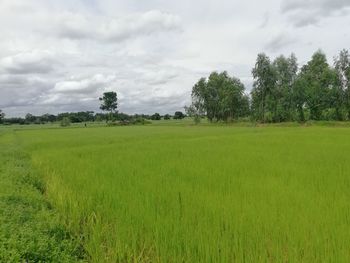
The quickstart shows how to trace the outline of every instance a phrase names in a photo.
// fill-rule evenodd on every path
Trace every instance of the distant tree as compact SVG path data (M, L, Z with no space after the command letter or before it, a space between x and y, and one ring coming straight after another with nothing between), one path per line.
M327 62L327 59L325 55L322 51L318 51L313 54L312 58L307 64L303 66L299 75L299 83L302 83L304 91L305 101L305 106L309 113L309 119L314 120L320 120L330 118L326 116L332 108L336 111L337 105L332 105L334 101L334 93L336 93L338 84L337 77L335 70L331 68ZM331 117L336 119L336 116ZM333 114L337 115L338 113Z
M163 118L165 119L163 120L170 120L171 118L172 117L168 114L165 114Z
M1 109L0 110L0 123L2 123L4 118L5 118L5 115Z
M25 119L27 123L34 123L36 119L36 116L33 115L29 113L28 112L25 116Z
M185 118L185 114L182 114L184 113L180 111L176 111L173 118L176 119L181 119Z
M102 101L102 103L100 107L101 110L110 112L109 113L109 120L112 120L113 113L115 113L117 109L118 104L117 101L117 93L112 91L113 92L106 92L104 93L102 98L99 98L100 101Z
M248 117L250 114L250 97L247 95L243 95L240 101L240 104L238 110L238 116L241 117Z
M3 123L8 124L18 124L22 125L25 124L25 119L23 118L13 117L15 118L8 118L4 119L6 118L3 119Z
M277 99L272 96L275 96L276 92L275 90L276 76L273 65L272 65L268 56L263 53L258 54L257 60L255 66L252 71L253 77L254 78L253 89L251 93L252 99L252 108L255 119L263 122L267 121L266 114L267 111L273 111L275 106L275 99Z
M274 60L273 65L275 76L275 85L271 93L270 99L272 100L272 119L274 122L289 121L293 120L294 110L295 108L293 104L293 86L297 76L298 67L296 58L293 53L289 58L284 57L283 55L278 57Z
M337 74L338 79L341 93L342 93L342 98L341 100L343 104L344 108L346 112L346 117L349 121L350 119L350 56L349 51L344 49L340 52L339 56L335 58L335 67Z
M62 127L65 127L70 126L71 122L72 121L68 118L70 117L63 117L63 118L60 123L61 128Z
M207 83L206 78L202 78L193 86L191 95L192 99L192 103L189 107L185 107L185 110L188 116L194 117L195 122L198 123L200 122L200 116L205 115L209 110L208 99L206 88L207 90Z
M116 116L117 120L122 121L130 121L132 117L127 114L123 113L117 113Z
M96 114L95 117L94 121L95 120L97 122L101 122L103 118L101 115Z
M211 73L208 79L202 78L196 83L192 89L192 104L188 109L197 114L206 113L207 117L209 121L217 121L221 120L226 121L235 119L240 117L242 104L247 100L244 97L244 86L238 78L230 77L226 71L220 73L215 72Z
M192 117L195 123L195 124L199 124L201 121L201 113L197 110L193 104L190 106L185 106L185 111L188 116Z
M161 120L161 117L159 113L156 113L152 115L151 118L153 120Z
M300 122L304 122L306 120L305 115L305 108L307 99L306 98L306 92L305 88L307 84L306 80L299 74L293 86L293 91L292 96L293 104L296 110L297 116L296 115L296 120Z

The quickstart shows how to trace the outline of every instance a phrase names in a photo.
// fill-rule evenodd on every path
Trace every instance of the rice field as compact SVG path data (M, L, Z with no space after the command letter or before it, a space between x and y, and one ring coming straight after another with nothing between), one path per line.
M46 185L45 195L58 212L67 229L77 235L84 246L91 262L350 262L350 127L256 127L168 125L150 126L73 128L61 129L22 129L12 132L24 151L30 155L33 168L43 179Z

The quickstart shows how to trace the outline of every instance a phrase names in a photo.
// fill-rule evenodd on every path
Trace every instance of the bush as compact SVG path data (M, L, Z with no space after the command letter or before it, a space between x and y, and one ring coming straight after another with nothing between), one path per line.
M63 118L60 123L61 128L62 127L66 127L70 126L71 123L70 118L66 117L63 117Z
M153 120L161 120L161 117L159 113L156 113L152 115L151 118Z
M174 115L174 119L181 119L185 118L185 115L180 111L176 111Z
M194 119L195 124L199 124L201 121L201 116L200 115L196 115L195 114Z
M136 125L140 125L151 124L151 122L143 118L137 118L133 120L132 123L132 124Z
M172 117L168 114L167 114L165 115L164 116L164 120L170 120L171 118Z

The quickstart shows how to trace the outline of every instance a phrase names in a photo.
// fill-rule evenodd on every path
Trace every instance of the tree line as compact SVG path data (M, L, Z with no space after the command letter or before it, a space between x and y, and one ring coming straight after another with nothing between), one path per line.
M132 114L132 115L120 112L113 112L113 114L107 113L96 113L92 111L72 112L60 113L56 115L52 114L34 115L29 113L23 118L17 117L9 118L5 118L5 114L0 110L0 124L5 124L9 125L14 124L19 124L23 125L28 124L36 124L57 123L55 122L61 123L63 120L66 124L63 126L67 126L71 123L99 122L110 122L115 121L127 123L140 123L144 120L160 120L181 119L185 117L184 113L180 111L175 112L173 115L168 114L162 115L158 113L152 114Z
M319 50L313 54L311 61L299 68L296 56L292 54L288 57L281 55L272 61L265 53L258 54L252 74L254 80L252 89L248 97L244 86L238 78L229 76L226 71L221 73L213 72L206 78L202 78L192 87L192 105L186 108L187 113L199 121L201 116L207 116L209 121L227 121L245 118L261 122L277 122L317 120L334 120L339 121L350 120L350 58L349 51L343 50L334 59L334 65L329 65L325 54Z
M203 77L193 86L191 95L192 101L191 105L185 108L186 114L193 117L197 123L205 116L210 122L219 121L232 121L240 119L247 119L260 122L278 122L297 121L302 122L310 120L332 120L341 121L350 120L350 56L349 51L344 49L334 59L333 65L328 64L326 55L320 50L313 54L311 60L299 68L296 56L292 54L287 57L281 55L272 60L264 53L258 54L252 73L254 82L251 92L247 94L245 86L238 77L230 76L226 71L219 73L214 71L207 77ZM162 119L168 120L172 118L181 119L186 116L181 111L175 112L174 117L168 114L161 116L158 112L152 115L140 114L130 115L117 112L118 103L117 92L105 92L99 100L101 101L100 109L108 113L95 113L91 111L61 113L57 115L47 114L36 116L28 113L24 118L5 118L4 114L0 109L0 123L12 124L17 123L21 124L42 123L62 121L75 123L97 121L107 121L138 122L143 119L158 120Z

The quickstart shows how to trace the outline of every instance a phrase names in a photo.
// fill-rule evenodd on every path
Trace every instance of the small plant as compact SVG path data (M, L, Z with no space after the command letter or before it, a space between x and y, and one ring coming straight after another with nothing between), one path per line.
M69 118L67 117L65 117L61 120L60 125L62 127L66 127L70 126L71 122Z

